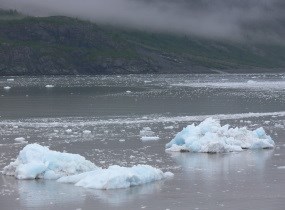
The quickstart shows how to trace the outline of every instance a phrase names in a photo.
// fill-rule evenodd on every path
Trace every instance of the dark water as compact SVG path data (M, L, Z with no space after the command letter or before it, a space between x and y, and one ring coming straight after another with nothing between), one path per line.
M141 75L82 77L15 77L13 82L8 82L6 77L0 79L0 169L11 162L25 145L13 141L17 137L25 137L30 144L36 142L56 150L81 154L99 166L106 167L116 164L123 166L131 166L137 164L147 164L175 173L174 178L127 189L111 190L98 190L86 189L67 184L60 184L54 181L38 180L17 180L12 177L0 176L0 209L147 209L277 209L285 209L285 169L278 169L279 166L285 166L285 74L271 75ZM166 153L163 146L172 139L174 135L187 125L205 119L205 114L221 119L222 124L228 123L233 126L247 126L250 130L262 126L275 141L277 146L274 150L246 151L240 153L216 154ZM160 140L153 142L141 142L138 132L145 126L151 127ZM81 132L86 129L91 130L91 134L85 135ZM55 88L44 88L48 84L52 84ZM11 90L4 90L3 86L10 86ZM72 129L72 133L66 133L65 129ZM167 126L173 126L173 129L166 129Z

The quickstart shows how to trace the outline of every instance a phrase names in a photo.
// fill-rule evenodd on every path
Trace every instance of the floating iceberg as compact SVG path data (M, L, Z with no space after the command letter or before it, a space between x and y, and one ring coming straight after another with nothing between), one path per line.
M14 139L16 141L20 143L27 143L29 142L24 140L26 139L23 137L18 137Z
M145 141L156 141L160 139L158 136L144 136L140 138L142 139L140 140Z
M161 139L157 136L155 136L155 134L151 129L150 127L143 127L143 128L140 132L141 140L144 141L155 141Z
M189 125L176 135L174 139L169 142L166 146L166 151L186 151L193 152L216 153L221 153L228 152L241 151L244 149L262 149L273 148L275 144L271 137L265 133L264 129L261 127L253 131L248 130L244 127L240 128L232 128L228 125L221 126L219 121L212 118L208 118L196 126L193 124Z
M49 88L53 88L55 86L53 85L47 85L44 87Z
M77 186L81 186L86 188L103 189L108 189L125 188L155 181L173 176L172 172L166 172L164 173L160 170L147 165L137 165L129 168L117 166L111 166L106 169L99 168L94 164L78 154L62 153L50 150L46 147L41 146L37 144L29 144L20 152L18 158L3 169L3 174L14 176L19 179L34 179L38 178L47 179L56 179L60 182L67 183L73 183Z
M19 179L33 179L37 178L48 179L57 179L63 176L73 175L97 169L98 167L94 164L78 154L62 153L55 151L50 150L46 147L41 146L37 144L30 144L26 146L20 151L19 155L15 161L11 163L3 169L3 174L8 175L14 176Z
M159 180L173 176L174 175L170 172L163 173L162 171L153 167L146 165L137 165L129 168L125 167L121 167L116 165L110 167L107 169L101 169L83 173L78 175L69 176L63 177L56 181L66 183L72 183L76 185L74 186L79 186L87 188L100 189L109 189L126 188L151 182Z
M84 129L83 134L90 134L93 133L89 130L85 130Z
M143 127L143 128L140 132L140 136L153 136L154 134L154 133L151 129L150 127Z

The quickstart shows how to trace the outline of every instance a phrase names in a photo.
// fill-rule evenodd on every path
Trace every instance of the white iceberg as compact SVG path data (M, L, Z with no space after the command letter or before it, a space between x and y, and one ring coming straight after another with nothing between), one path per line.
M27 143L29 142L24 140L26 139L23 137L18 137L14 139L16 141L20 143Z
M261 149L274 148L275 144L271 137L265 133L264 129L261 127L253 131L251 131L244 127L240 128L232 128L228 125L221 126L219 121L212 118L208 118L196 126L193 124L189 125L176 135L166 146L166 151L186 151L193 152L214 153L218 153L240 151L244 149Z
M69 176L63 177L56 181L66 183L72 183L76 185L74 186L79 186L87 188L100 189L105 189L105 190L109 189L126 188L151 182L174 176L171 172L162 173L162 171L153 167L146 165L137 165L129 168L127 167L122 167L115 165L110 167L107 169L101 169L83 173L78 175Z
M67 133L72 133L72 129L68 129L64 131Z
M142 136L141 139L143 141L156 141L160 139L158 136Z
M90 134L93 133L89 130L85 130L84 129L83 134Z
M128 168L114 165L106 169L99 168L94 164L78 154L62 153L50 150L46 147L41 146L37 144L29 144L21 150L16 160L4 168L2 174L14 176L18 179L57 179L58 182L73 183L77 186L81 186L86 188L103 189L127 188L133 186L151 182L174 176L171 172L166 172L164 173L160 170L148 165L138 165Z
M142 141L155 141L161 139L157 136L155 136L155 134L151 129L150 127L143 127L143 128L140 132L140 136Z
M153 136L154 134L154 133L151 129L150 127L143 127L143 128L140 132L140 136Z
M174 129L174 126L165 126L164 129L166 130L170 130Z
M15 161L11 163L3 169L3 174L8 175L14 176L18 179L34 179L38 178L47 179L57 179L63 176L73 175L97 169L98 167L94 164L78 154L62 153L55 151L49 150L49 148L36 144L29 144L20 151L19 155Z
M49 88L53 88L55 86L53 85L47 85L44 87Z

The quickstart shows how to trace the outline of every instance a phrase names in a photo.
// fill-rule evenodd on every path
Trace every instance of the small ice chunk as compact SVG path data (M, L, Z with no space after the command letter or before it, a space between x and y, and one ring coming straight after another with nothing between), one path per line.
M127 92L126 90L126 93L130 93L132 92L128 90Z
M232 128L228 125L221 126L219 121L212 118L208 118L195 127L195 124L189 125L176 135L166 146L166 151L188 151L193 152L216 153L220 153L237 151L241 151L244 149L261 149L274 148L275 144L271 137L265 133L264 129L261 127L253 131L248 130L244 127L240 128Z
M247 84L256 84L258 82L253 80L249 80L248 79Z
M91 134L91 131L89 130L85 130L84 129L83 134Z
M125 142L125 139L121 139L118 141L122 142Z
M27 140L26 142L24 137L18 137L14 139L16 141L20 143L28 143Z
M62 153L55 151L53 151L46 147L36 144L29 144L23 148L20 152L16 160L12 162L7 166L3 170L3 174L8 175L14 176L18 179L33 179L37 178L48 179L57 179L63 176L73 175L89 171L98 169L97 166L78 154Z
M53 85L47 85L44 87L49 88L53 88L55 86Z
M142 139L140 140L145 141L155 141L161 139L157 136L144 136L140 138Z
M276 123L275 124L274 126L277 128L284 128L284 125Z
M9 86L5 86L4 89L6 90L10 90L12 88Z
M99 189L103 189L105 190L109 189L126 188L151 182L171 177L174 175L170 172L164 173L160 170L148 165L136 165L130 168L126 167L122 167L115 165L110 167L107 169L101 169L76 175L63 177L56 181L66 183L72 183L76 185L74 186L79 186L87 188Z
M143 127L143 128L140 132L140 136L153 136L154 134L154 133L151 129L150 127Z
M155 134L151 129L150 127L143 127L143 128L140 132L141 140L144 141L152 141L159 140L159 137L157 136L155 136Z
M281 169L285 169L285 166L279 166L276 168Z
M165 130L169 130L174 129L174 126L165 126L164 128Z
M8 80L7 78L7 82L13 82L15 80L13 78L9 78Z
M72 129L68 129L64 131L67 133L71 133L72 131Z

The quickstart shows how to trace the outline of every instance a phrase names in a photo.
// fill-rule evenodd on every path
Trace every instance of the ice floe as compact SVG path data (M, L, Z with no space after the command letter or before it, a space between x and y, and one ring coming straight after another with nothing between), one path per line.
M55 86L53 85L47 85L44 87L49 88L53 88Z
M170 130L174 129L174 126L165 126L164 129L166 130Z
M128 117L114 118L102 119L95 117L92 118L72 117L72 121L70 117L66 118L64 117L60 118L36 118L16 120L4 120L0 121L0 126L10 126L17 125L22 127L26 126L38 128L45 127L56 127L60 126L65 128L72 127L79 125L89 126L108 125L131 125L135 124L168 123L174 123L194 121L201 121L207 118L211 117L216 118L222 120L235 120L248 118L273 117L271 118L281 117L285 117L285 111L281 111L279 112L250 113L228 114L202 115L184 116L176 116L172 117L166 116L152 116L152 115L140 117ZM106 133L110 132L107 129L105 132ZM142 132L146 131L142 128Z
M157 136L155 136L155 134L151 129L150 127L143 127L143 128L140 132L141 140L144 141L152 141L159 140L159 137Z
M63 176L73 175L97 169L97 166L83 157L77 154L63 153L53 151L46 147L36 144L29 144L23 148L20 152L16 160L12 162L7 166L3 170L3 174L8 175L14 176L19 179L33 179L37 178L48 179L57 179Z
M170 85L173 86L190 87L207 88L217 88L236 89L244 89L263 90L284 90L285 88L285 82L284 80L272 81L265 81L247 80L249 81L235 82L234 81L228 82L198 82L188 83L190 82L184 83L174 83Z
M216 153L230 152L237 151L241 151L244 149L260 149L273 148L275 144L271 137L265 133L264 129L261 127L253 131L249 130L245 127L239 128L232 128L228 125L221 126L220 121L212 118L208 118L196 126L193 124L189 125L176 135L166 146L166 151L188 151L193 152Z
M141 139L143 141L155 141L161 139L157 136L142 136Z
M83 134L91 134L91 131L89 130L85 130L84 129Z
M6 90L10 90L12 88L9 86L5 86L4 89Z
M16 141L20 143L28 143L27 140L26 142L24 137L18 137L14 139Z
M67 133L72 133L72 129L68 129L64 131Z
M86 188L103 189L108 189L125 188L164 179L174 175L170 172L162 172L161 170L148 165L136 165L132 167L122 167L114 165L106 169L99 168L94 164L83 157L77 154L64 153L53 151L46 147L36 144L29 144L21 150L16 160L4 168L2 174L14 176L18 179L55 179L59 182L68 183L73 183L77 186L81 186Z
M88 172L77 175L62 177L56 181L66 183L72 183L76 185L74 186L79 186L87 188L102 189L107 189L126 188L151 182L159 180L173 176L174 175L170 172L163 173L162 171L153 167L146 165L137 165L129 168L127 167L122 167L115 165L110 167L107 169L101 169Z

